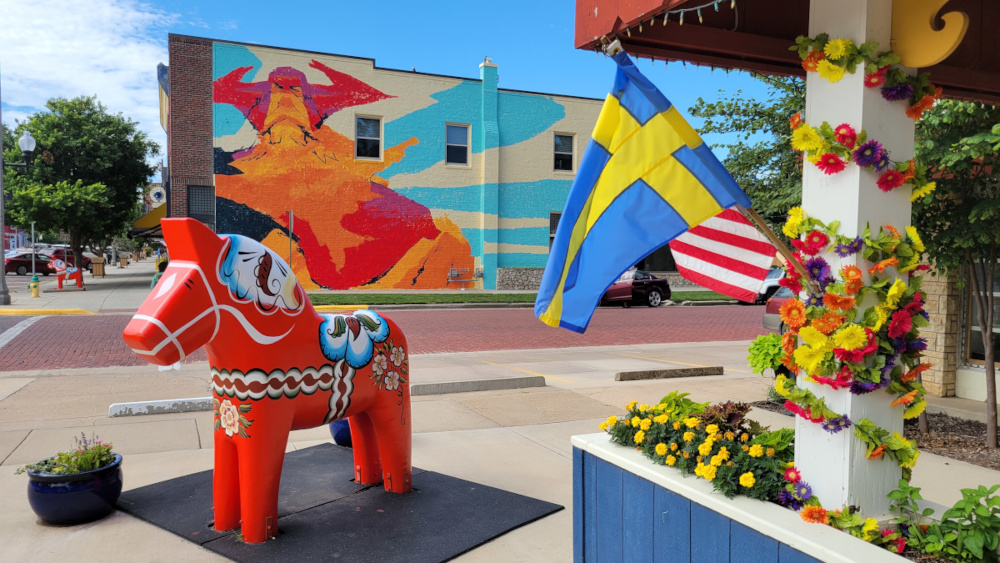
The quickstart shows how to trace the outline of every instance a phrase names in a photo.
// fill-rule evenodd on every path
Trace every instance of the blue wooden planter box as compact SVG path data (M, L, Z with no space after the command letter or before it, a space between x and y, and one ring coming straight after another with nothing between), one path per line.
M657 466L636 450L611 443L606 433L573 436L573 460L574 560L586 562L735 562L800 563L821 561L864 562L900 562L904 559L831 527L803 522L798 514L774 504L741 497L729 499L713 491L710 483L668 467Z

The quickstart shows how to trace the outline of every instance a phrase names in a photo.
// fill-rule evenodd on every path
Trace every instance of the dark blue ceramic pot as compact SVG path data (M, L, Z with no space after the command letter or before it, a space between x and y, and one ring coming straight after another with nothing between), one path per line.
M68 475L41 473L29 470L28 501L33 510L40 519L49 524L62 525L78 524L93 521L104 517L112 511L122 491L121 454L115 454L115 459L111 464L94 470Z

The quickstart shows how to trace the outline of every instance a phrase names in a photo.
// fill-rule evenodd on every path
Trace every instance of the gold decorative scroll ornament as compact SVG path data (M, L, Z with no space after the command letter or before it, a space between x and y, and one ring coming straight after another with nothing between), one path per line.
M935 65L948 57L960 44L968 28L969 18L967 14L960 12L947 12L940 17L945 22L940 30L934 30L933 25L936 15L949 0L893 0L891 47L894 52L900 56L902 65L913 68L923 68Z

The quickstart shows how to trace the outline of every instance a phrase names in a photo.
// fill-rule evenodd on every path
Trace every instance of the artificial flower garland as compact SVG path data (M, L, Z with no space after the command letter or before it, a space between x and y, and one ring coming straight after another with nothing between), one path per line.
M807 152L806 159L828 175L838 174L851 162L862 168L880 174L876 184L883 192L889 192L906 184L912 185L911 202L933 192L937 183L927 180L927 167L918 165L912 160L905 162L894 162L880 142L868 138L865 130L856 131L851 125L844 123L834 128L825 120L818 129L803 121L799 112L789 120L792 131L791 144L794 150Z
M797 51L802 61L802 67L808 72L816 72L823 78L834 84L842 79L845 73L854 74L859 65L863 66L865 74L864 84L868 88L881 88L882 97L888 101L908 100L907 116L914 120L919 119L925 111L931 108L943 91L930 82L928 72L914 76L908 75L899 65L900 57L891 51L876 52L879 46L878 42L870 41L857 46L850 39L842 38L830 39L828 34L823 33L813 38L802 36L797 37L796 44L788 49Z

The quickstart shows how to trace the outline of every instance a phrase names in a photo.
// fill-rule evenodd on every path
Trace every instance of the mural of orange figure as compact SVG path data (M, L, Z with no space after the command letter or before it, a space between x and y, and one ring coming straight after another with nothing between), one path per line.
M346 314L318 315L282 258L256 241L238 235L218 235L194 219L163 219L162 229L171 257L168 269L124 330L123 337L130 348L150 363L170 366L204 345L210 362L215 413L213 497L216 529L223 532L241 527L246 542L259 543L277 536L278 488L289 431L310 428L348 417L354 448L355 480L363 485L382 482L390 492L405 493L411 491L411 438L408 353L405 338L396 324L373 311L361 310Z
M214 82L214 102L235 107L257 133L254 145L219 157L216 167L216 195L269 218L277 229L262 241L275 249L287 249L288 210L294 210L294 238L305 264L296 264L296 277L310 286L336 289L365 288L429 289L446 287L449 268L474 268L470 245L457 225L446 217L433 217L429 209L389 189L388 182L377 174L404 158L406 148L419 143L415 137L383 150L379 159L355 159L354 141L323 124L327 117L342 109L393 98L357 79L312 60L308 66L323 74L330 84L310 83L303 71L290 67L277 67L261 82L244 82L252 67L238 67Z

